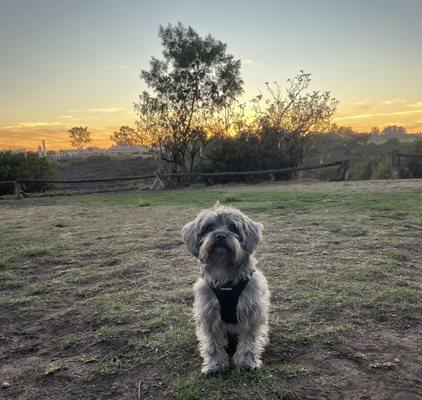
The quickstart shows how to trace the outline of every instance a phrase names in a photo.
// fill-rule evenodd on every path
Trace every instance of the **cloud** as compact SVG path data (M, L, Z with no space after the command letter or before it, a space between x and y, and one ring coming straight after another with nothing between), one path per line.
M419 101L414 103L408 104L408 108L409 107L415 108L422 107L422 101Z
M344 103L345 105L350 107L356 109L363 111L368 111L372 109L374 107L373 106L372 102L368 99L364 98L366 99L360 99L354 100Z
M108 107L110 108L104 107L97 107L99 108L86 109L88 110L80 109L68 109L67 112L72 113L111 113L122 112L126 111L126 109L122 107Z
M9 129L7 130L18 129L31 128L44 127L61 125L61 123L59 122L20 122L14 125L5 126L1 129Z
M122 64L118 64L116 65L105 65L101 66L102 69L107 70L128 70L132 68L131 66Z
M244 59L243 62L244 64L251 65L257 65L260 63L252 59L247 58L249 59Z
M398 98L396 98L392 99L382 100L381 103L387 105L393 105L406 104L407 102L406 100Z
M111 108L99 108L89 109L88 112L109 113L113 113L123 111L125 111L125 108L121 107L113 107Z
M74 119L76 118L72 115L60 115L59 118L64 119Z
M402 115L421 113L422 113L422 109L418 109L420 110L414 110L402 111L383 113L382 113L360 114L356 115L343 116L334 118L336 120L357 119L363 119L368 118L379 117L395 115L397 116Z

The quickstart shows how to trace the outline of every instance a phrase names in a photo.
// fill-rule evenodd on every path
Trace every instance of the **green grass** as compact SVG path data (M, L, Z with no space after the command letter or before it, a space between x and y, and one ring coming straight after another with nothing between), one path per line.
M339 212L366 212L370 211L388 213L396 213L406 210L406 214L411 215L422 213L422 206L419 195L415 194L399 193L390 194L382 193L355 193L346 195L341 193L319 192L284 192L265 187L256 191L252 186L250 190L231 189L227 190L216 189L206 190L165 191L143 195L142 199L137 193L117 194L98 194L75 197L66 199L67 201L88 204L111 205L123 207L128 206L137 206L145 204L152 206L186 205L211 206L218 201L248 208L261 209L271 213L284 212L314 212L320 210L329 210ZM359 230L356 234L361 234Z
M96 331L96 335L98 339L98 340L103 342L108 341L114 338L118 335L118 328L114 326L108 326L106 325L101 327Z
M115 358L108 358L101 361L96 364L96 367L95 372L99 375L112 375L116 374L122 370L122 363L119 359L114 357Z
M62 339L58 342L58 347L62 350L66 350L70 348L76 347L79 341L79 337L78 336L74 334L70 334Z

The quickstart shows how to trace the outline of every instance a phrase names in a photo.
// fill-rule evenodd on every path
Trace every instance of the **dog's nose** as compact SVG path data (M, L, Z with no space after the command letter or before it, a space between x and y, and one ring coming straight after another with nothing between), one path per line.
M222 241L226 239L226 235L222 233L217 233L215 237L216 240L218 241Z

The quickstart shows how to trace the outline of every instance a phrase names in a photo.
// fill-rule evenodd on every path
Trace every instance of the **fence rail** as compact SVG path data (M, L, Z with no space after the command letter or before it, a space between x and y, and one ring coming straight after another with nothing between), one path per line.
M25 194L22 190L22 184L38 183L39 184L73 184L96 183L101 183L127 181L135 181L155 178L161 180L164 178L175 177L208 177L231 176L269 175L274 174L295 172L321 169L336 166L342 168L342 180L348 180L349 174L349 159L345 160L309 166L296 167L279 169L266 170L246 171L241 172L237 171L227 172L219 172L201 173L197 172L152 174L136 176L119 177L111 178L97 178L78 180L50 180L28 179L18 179L14 181L2 181L0 184L4 184L6 183L15 185L14 186L16 198L20 198Z

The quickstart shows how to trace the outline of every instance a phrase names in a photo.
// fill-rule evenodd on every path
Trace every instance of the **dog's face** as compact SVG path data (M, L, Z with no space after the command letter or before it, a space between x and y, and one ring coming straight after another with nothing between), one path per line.
M225 207L217 203L212 209L201 211L195 220L184 226L182 230L182 235L189 252L199 259L204 265L215 259L223 261L233 266L240 266L248 257L253 254L260 240L262 231L262 225L253 221L237 209Z

